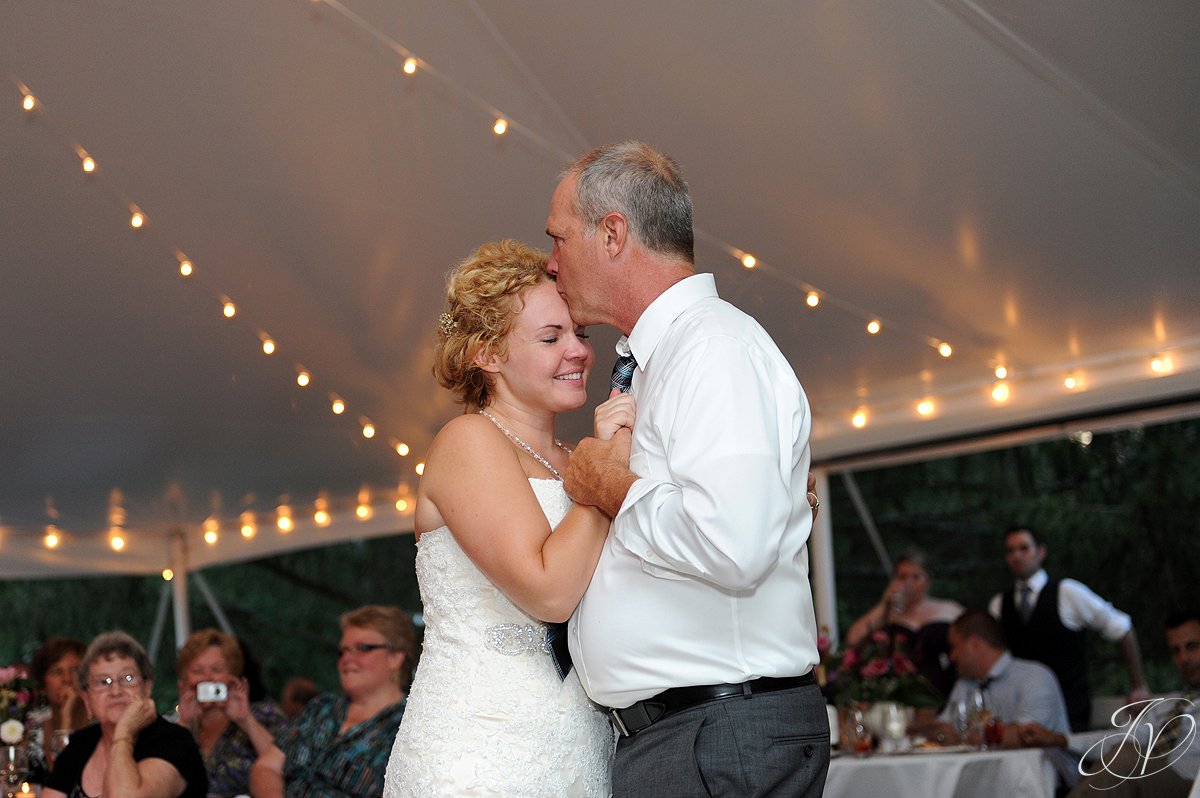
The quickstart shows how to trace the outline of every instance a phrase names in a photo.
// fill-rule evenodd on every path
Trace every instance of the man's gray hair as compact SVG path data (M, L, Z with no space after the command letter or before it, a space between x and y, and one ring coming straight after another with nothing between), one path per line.
M688 186L677 163L670 157L639 141L625 141L595 149L577 158L563 173L564 177L572 175L576 177L575 213L583 220L585 236L590 236L605 214L616 210L625 217L636 240L653 252L682 258L694 264L694 242L692 224L692 203Z

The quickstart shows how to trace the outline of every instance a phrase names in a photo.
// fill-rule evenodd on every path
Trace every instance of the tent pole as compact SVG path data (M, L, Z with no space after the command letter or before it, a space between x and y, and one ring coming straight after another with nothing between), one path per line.
M821 503L810 538L810 554L815 608L818 627L826 630L833 645L838 639L837 610L832 537L831 512L828 472L824 469L814 470L816 480L816 491Z
M160 595L160 600L157 608L153 630L151 634L148 655L151 663L155 662L161 645L161 640L165 625L167 608L171 593L171 584L165 580Z
M174 573L174 577L171 582L174 600L174 618L176 651L180 650L190 633L190 618L188 606L188 595L187 584L188 572L187 541L181 529L175 529L172 533L170 546L171 558L171 567Z
M222 631L231 636L235 636L234 632L229 622L208 586L201 573L197 572L193 576L196 584L213 614Z
M893 564L869 510L866 505L852 472L846 470L842 475L845 486L881 563L886 574L890 575L893 570Z

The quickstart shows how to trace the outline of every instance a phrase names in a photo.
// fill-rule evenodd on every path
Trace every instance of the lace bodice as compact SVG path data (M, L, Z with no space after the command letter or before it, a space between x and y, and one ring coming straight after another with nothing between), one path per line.
M607 720L586 697L574 672L560 682L545 642L545 626L512 603L471 561L446 527L424 533L417 543L416 570L424 609L425 637L407 707L389 764L384 795L390 798L413 795L608 796L613 734ZM551 526L558 526L571 504L559 481L530 479L531 486Z

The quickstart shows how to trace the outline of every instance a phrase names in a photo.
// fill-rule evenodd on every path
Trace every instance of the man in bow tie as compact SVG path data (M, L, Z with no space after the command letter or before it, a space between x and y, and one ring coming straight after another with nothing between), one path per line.
M613 775L614 796L818 796L823 789L829 754L829 730L824 702L811 672L818 661L817 628L808 576L807 543L813 521L807 490L811 410L793 370L766 332L752 318L718 297L712 275L695 273L690 193L675 161L641 142L625 142L591 151L569 165L554 193L546 228L554 246L548 266L577 324L608 324L621 332L613 390L631 390L638 406L628 468L612 449L621 444L585 438L571 457L564 484L574 501L599 507L613 519L611 532L587 592L569 624L570 651L582 683L593 700L609 709L619 736Z
M1013 590L993 596L988 611L1002 623L1009 646L1015 655L1044 663L1055 672L1066 700L1072 732L1090 728L1091 699L1087 676L1084 633L1089 628L1119 645L1132 685L1127 701L1146 700L1150 695L1144 679L1141 658L1131 619L1082 583L1072 579L1051 579L1042 566L1049 550L1033 530L1026 527L1014 527L1005 534L1006 562L1014 578Z

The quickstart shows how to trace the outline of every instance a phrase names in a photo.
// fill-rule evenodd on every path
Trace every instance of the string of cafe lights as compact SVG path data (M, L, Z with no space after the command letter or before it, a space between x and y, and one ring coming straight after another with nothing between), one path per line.
M150 226L147 212L110 178L97 180L103 174L96 157L81 144L59 130L48 113L44 102L21 80L12 80L21 95L20 105L23 113L37 117L39 125L65 145L67 151L77 158L82 172L108 195L109 199L126 212L129 230L138 235L148 235L156 229ZM279 340L261 328L248 321L230 295L210 289L224 318L241 320L257 338L263 355L271 358L282 351ZM130 534L126 527L126 515L120 490L114 490L110 496L106 533L108 546L117 553L125 551L130 543ZM401 437L385 435L368 416L358 416L357 425L363 438L384 440L399 457L408 458L412 448ZM73 535L59 526L59 513L48 499L47 515L49 521L42 531L42 546L55 551L67 544ZM195 262L159 230L159 235L174 260L180 277L192 284L204 284ZM274 524L280 534L290 534L297 526L297 511L291 502L282 502L273 510ZM314 502L311 523L318 528L331 526L334 518L333 506L327 495L322 492ZM359 489L352 515L361 522L372 518L377 512L370 487ZM238 514L236 528L245 541L254 538L258 532L260 512L244 510ZM214 513L201 524L201 541L210 546L218 544L222 526L221 520ZM401 482L387 502L401 515L411 512L411 499L407 483ZM304 390L314 385L314 376L311 370L298 361L294 363L295 384ZM329 390L328 397L330 412L337 416L347 415L347 401L336 390ZM423 470L423 463L417 463L413 469L419 476ZM163 579L173 579L173 573L167 568L163 573Z

